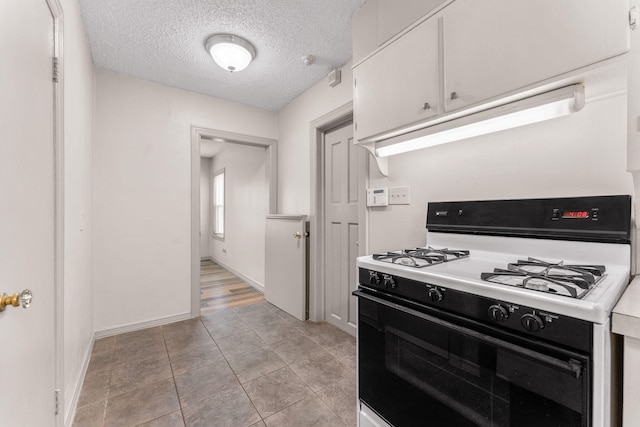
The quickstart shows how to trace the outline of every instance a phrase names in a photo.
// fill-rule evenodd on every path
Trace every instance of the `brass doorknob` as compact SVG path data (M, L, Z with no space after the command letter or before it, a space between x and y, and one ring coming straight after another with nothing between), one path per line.
M16 293L10 296L4 293L0 293L0 312L4 311L7 306L12 306L16 307L21 306L24 308L28 308L32 302L33 296L32 292L28 289L24 289L20 294Z
M302 236L303 235L299 232L295 232L293 235L294 238L296 238L300 239Z

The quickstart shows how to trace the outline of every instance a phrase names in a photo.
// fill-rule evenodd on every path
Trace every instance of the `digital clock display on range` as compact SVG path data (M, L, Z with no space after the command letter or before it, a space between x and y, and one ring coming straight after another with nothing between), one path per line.
M572 210L570 211L563 211L562 213L562 217L563 219L568 218L583 219L587 219L590 215L588 211L580 210Z

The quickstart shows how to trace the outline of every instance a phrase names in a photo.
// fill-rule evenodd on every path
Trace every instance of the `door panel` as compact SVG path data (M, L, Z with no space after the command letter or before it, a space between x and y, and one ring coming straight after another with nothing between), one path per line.
M628 1L604 2L597 0L568 0L559 2L554 0L525 1L495 0L477 1L466 0L455 2L444 14L444 47L445 111L453 111L544 80L623 53L629 49L628 24ZM510 18L497 18L499 9L501 16ZM453 91L457 96L452 99Z
M0 412L3 426L55 426L54 390L55 379L54 242L54 105L52 75L53 39L54 34L53 17L45 0L25 2L3 2L0 6L0 50L5 58L0 63L0 163L0 291L11 295L28 287L33 293L33 303L27 310L8 306L0 315L0 362L3 383L0 389Z
M306 216L268 215L266 223L265 290L265 298L271 303L300 320L306 320L307 310L307 286L306 263L307 244L306 231Z
M355 303L350 293L358 287L355 278L355 262L358 252L358 204L361 191L358 178L362 172L362 156L364 151L353 145L353 126L351 124L325 134L325 280L326 297L325 302L325 317L327 321L350 333L355 333Z
M424 22L407 33L357 66L353 72L355 83L354 93L355 117L357 124L357 138L360 140L417 122L422 121L437 114L439 101L438 64L438 20L430 20Z

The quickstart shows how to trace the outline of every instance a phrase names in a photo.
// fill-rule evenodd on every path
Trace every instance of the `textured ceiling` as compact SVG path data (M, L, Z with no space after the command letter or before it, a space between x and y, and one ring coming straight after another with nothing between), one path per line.
M94 62L97 67L216 97L277 111L312 85L326 77L331 70L344 64L351 58L351 15L365 0L79 0ZM204 47L205 40L214 33L231 33L249 40L257 49L257 56L247 69L236 73L230 73L217 66ZM301 57L308 54L314 55L317 61L309 66L303 64Z

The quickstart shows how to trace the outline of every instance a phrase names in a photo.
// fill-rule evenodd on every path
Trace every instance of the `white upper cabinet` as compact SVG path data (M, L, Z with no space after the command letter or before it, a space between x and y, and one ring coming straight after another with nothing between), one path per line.
M445 112L453 111L586 66L626 52L629 48L628 1L578 0L457 0L444 11L443 24L444 86Z
M356 135L359 140L411 123L422 121L438 114L439 97L438 70L438 20L430 20L422 23L369 58L354 69L354 92Z
M372 53L379 47L404 30L419 19L451 0L401 0L367 0L354 15L352 21L353 43L353 64L356 64Z
M378 4L377 23L377 40L379 45L381 45L428 13L447 1L448 0L400 0L377 0Z

